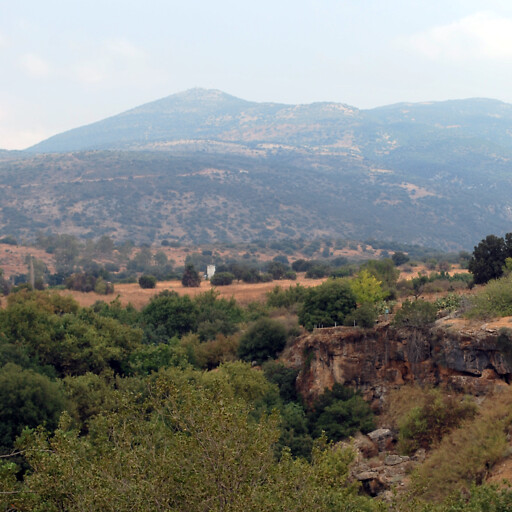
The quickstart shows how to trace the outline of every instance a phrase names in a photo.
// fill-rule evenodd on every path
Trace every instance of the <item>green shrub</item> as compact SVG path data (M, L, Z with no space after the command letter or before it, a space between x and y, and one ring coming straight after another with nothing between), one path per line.
M478 318L487 318L499 316L512 316L512 276L508 276L497 280L489 281L486 286L475 295L471 300L471 307L466 316Z
M436 318L437 309L435 305L420 299L413 301L406 300L401 307L396 313L392 324L398 327L403 327L424 328L433 324Z
M213 286L223 286L232 284L233 281L235 277L233 273L227 272L217 272L211 277L210 282Z
M255 322L241 338L238 349L238 354L241 359L245 361L261 363L271 358L275 358L285 347L287 337L285 327L278 321L263 317Z
M145 274L145 275L140 276L138 280L139 286L144 289L151 289L156 287L157 280L154 276Z
M360 395L351 389L336 382L331 390L327 390L314 402L312 410L309 415L310 429L314 437L318 437L324 432L328 439L334 441L338 441L353 435L356 431L369 432L375 428L375 424L373 414L370 407L363 399Z
M422 395L420 403L407 412L399 422L399 450L404 453L411 454L419 448L429 449L434 443L441 441L444 435L460 424L464 419L474 416L476 409L475 404L467 400L460 400L456 396L443 394L441 391L432 389Z
M299 323L304 326L307 330L311 330L316 326L320 325L325 327L334 326L335 324L342 325L346 315L356 308L356 301L355 296L349 284L346 280L336 279L330 279L318 286L307 290L304 302L299 312Z
M284 307L288 308L298 303L303 302L306 295L307 289L303 286L297 283L295 286L291 286L287 289L283 289L279 286L275 286L271 291L266 293L267 299L267 306L274 308Z
M353 311L346 316L344 320L344 325L349 326L354 325L365 328L371 328L374 326L378 316L377 311L374 305L369 303L363 303L359 308Z

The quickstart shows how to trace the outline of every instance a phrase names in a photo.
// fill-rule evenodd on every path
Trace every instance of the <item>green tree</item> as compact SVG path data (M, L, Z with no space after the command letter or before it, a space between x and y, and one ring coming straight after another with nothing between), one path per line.
M468 267L469 271L473 274L475 284L481 284L500 277L503 273L503 268L507 257L512 257L512 233L506 234L506 242L503 238L493 235L489 235L478 244L474 249L473 254L469 262Z
M410 258L405 253L398 251L393 254L391 258L395 266L399 266L403 264L408 262Z
M193 264L186 264L183 274L182 281L182 285L185 287L199 287L201 282L201 278L195 268Z
M218 272L214 274L210 280L210 283L214 286L223 286L232 284L233 281L235 277L232 273L228 272Z
M410 327L420 329L428 327L435 322L437 310L435 304L419 299L418 300L412 301L407 300L403 303L401 308L396 313L393 322L394 325L398 327Z
M165 342L175 336L180 336L188 332L197 330L197 316L198 312L196 307L192 300L187 296L180 297L176 292L163 291L152 299L148 305L142 310L140 319L141 325L144 328L146 341L156 343L161 342Z
M371 260L362 265L360 269L366 269L380 281L382 282L382 287L386 295L386 299L396 297L396 286L400 273L400 272L395 266L391 259L387 258L388 259L376 260Z
M308 289L302 306L299 312L299 323L309 330L311 330L316 326L322 325L325 327L333 326L336 324L342 325L345 317L348 313L356 308L356 299L354 294L351 289L350 284L345 280L333 279L329 279L319 286Z
M338 441L347 437L359 430L365 432L369 432L375 428L375 424L373 414L370 407L363 399L360 395L349 388L337 383L335 383L331 390L326 389L322 395L316 399L309 414L310 428L314 436L319 437L323 430L329 440Z
M4 453L8 452L12 449L16 438L25 427L35 428L39 425L44 425L50 430L56 427L60 413L64 410L66 403L61 387L47 377L30 370L24 369L12 363L7 363L0 371L0 451Z
M150 275L142 275L141 277L140 275L138 282L140 287L144 289L149 289L154 288L156 287L156 283L157 281L155 277Z
M261 363L271 358L275 358L285 347L287 337L285 328L280 322L264 317L254 323L241 338L238 350L238 354L241 359L245 361L254 361Z
M385 294L381 286L382 282L380 281L366 269L363 269L359 272L358 276L350 281L350 287L356 298L357 303L361 304L368 303L372 304L381 301L385 298Z

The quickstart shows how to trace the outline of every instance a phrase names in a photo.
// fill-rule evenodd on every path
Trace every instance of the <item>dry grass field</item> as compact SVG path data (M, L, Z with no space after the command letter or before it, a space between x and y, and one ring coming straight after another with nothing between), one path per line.
M197 288L184 288L180 281L172 281L158 282L156 289L143 289L137 284L115 284L115 292L111 295L100 295L93 292L87 293L65 290L58 291L63 295L71 296L82 306L89 306L100 300L109 302L118 297L122 305L132 304L137 309L143 308L153 296L165 290L174 291L181 295L187 295L194 296L214 288L218 291L221 297L229 298L234 297L237 302L243 305L256 301L264 302L266 294L276 286L287 288L298 283L306 287L320 285L326 279L306 279L303 275L299 275L297 280L285 280L251 284L240 282L226 286L212 287L208 281L201 282L201 286Z

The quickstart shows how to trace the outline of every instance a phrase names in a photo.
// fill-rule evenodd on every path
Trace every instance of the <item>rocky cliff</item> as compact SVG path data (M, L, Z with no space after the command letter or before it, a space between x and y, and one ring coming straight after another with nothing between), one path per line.
M359 388L375 409L379 410L387 390L407 383L444 384L456 390L477 395L485 394L500 386L507 385L512 376L512 357L507 348L508 339L496 329L478 328L463 328L451 329L449 325L437 324L432 329L396 329L386 322L371 329L344 327L318 329L302 336L284 353L287 364L301 369L297 382L301 394L309 401L337 382Z

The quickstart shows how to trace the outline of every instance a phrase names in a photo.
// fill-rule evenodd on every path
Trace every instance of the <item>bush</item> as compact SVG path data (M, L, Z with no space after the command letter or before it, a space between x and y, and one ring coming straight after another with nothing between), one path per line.
M140 287L144 289L151 289L156 287L156 285L157 281L155 277L151 275L143 275L139 277L138 282Z
M48 378L31 370L26 370L12 363L8 363L0 371L0 452L11 451L15 439L25 427L34 428L44 423L49 430L56 427L60 414L66 406L64 395L59 385Z
M375 428L375 424L373 414L370 407L363 399L360 395L351 389L336 382L331 390L327 390L314 402L312 410L309 415L310 425L310 429L314 437L319 437L323 430L329 440L335 441L339 441L353 434L358 431L369 432Z
M474 416L476 411L475 403L465 400L461 400L452 395L443 395L441 391L432 389L423 393L420 403L407 412L399 422L399 450L403 453L410 454L420 448L428 449L435 443L440 442L444 435L460 424L464 419Z
M471 299L471 307L467 314L469 317L486 318L500 316L512 316L512 276L508 276L500 279L491 281Z
M241 338L238 349L238 354L241 359L245 361L255 361L260 364L268 359L277 357L275 356L284 349L287 337L285 328L280 322L264 317L255 322Z
M287 289L283 289L279 286L275 286L271 291L266 293L267 299L267 304L269 307L276 308L284 307L288 308L300 302L303 302L307 291L305 287L297 283L295 286L291 286Z
M435 322L437 310L436 306L434 304L419 299L411 302L407 300L403 303L401 308L396 313L392 324L398 327L411 327L420 329L428 327Z
M365 328L371 328L374 326L378 316L377 311L374 305L369 303L363 303L359 308L352 312L347 315L344 320L344 325L349 326L354 325Z
M227 272L218 272L214 274L210 280L210 283L215 286L223 286L232 284L233 281L235 277L233 273Z
M349 283L344 280L330 279L316 287L308 289L302 306L299 312L299 323L304 326L307 330L312 330L315 326L320 325L327 327L337 324L342 325L346 315L356 308L356 300Z

